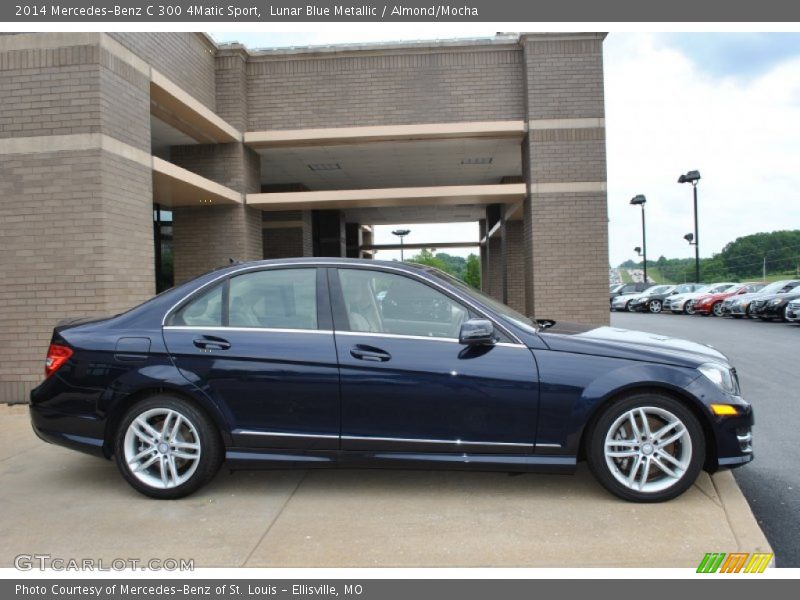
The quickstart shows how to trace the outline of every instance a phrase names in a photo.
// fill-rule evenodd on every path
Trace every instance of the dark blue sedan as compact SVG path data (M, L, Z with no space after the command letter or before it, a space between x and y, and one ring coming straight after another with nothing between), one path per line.
M602 486L625 500L651 502L672 499L688 489L700 471L739 466L752 460L752 409L741 397L736 373L722 353L701 344L608 327L592 328L528 318L436 269L407 264L343 259L290 259L230 265L167 291L129 311L111 318L64 321L55 328L46 362L45 379L30 395L34 431L44 440L115 460L124 478L138 491L156 498L178 498L194 492L213 477L224 460L230 468L394 467L529 471L570 471L584 458Z

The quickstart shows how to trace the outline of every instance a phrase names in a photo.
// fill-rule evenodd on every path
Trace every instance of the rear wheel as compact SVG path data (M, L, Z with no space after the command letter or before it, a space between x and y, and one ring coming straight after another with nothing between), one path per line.
M222 461L222 446L215 426L205 414L183 398L166 394L159 394L137 403L128 410L121 422L115 438L115 460L122 475L134 489L150 497L162 499L175 499L189 495L210 481L216 473Z
M662 310L662 304L660 300L652 300L649 305L649 312L656 314L660 313Z
M590 469L601 484L612 493L626 500L640 502L658 502L670 500L680 495L694 483L705 461L705 441L701 426L694 414L680 402L669 396L651 392L643 392L629 395L611 404L598 418L587 435L587 459Z

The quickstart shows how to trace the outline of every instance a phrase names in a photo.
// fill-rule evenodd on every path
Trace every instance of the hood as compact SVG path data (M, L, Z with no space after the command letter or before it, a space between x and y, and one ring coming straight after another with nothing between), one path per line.
M551 350L622 358L692 367L696 367L703 363L710 361L728 363L727 357L713 347L682 339L645 332L611 327L594 327L560 322L547 329L540 331L540 336Z
M709 294L706 292L687 292L683 293L670 296L671 300L686 300L695 299Z

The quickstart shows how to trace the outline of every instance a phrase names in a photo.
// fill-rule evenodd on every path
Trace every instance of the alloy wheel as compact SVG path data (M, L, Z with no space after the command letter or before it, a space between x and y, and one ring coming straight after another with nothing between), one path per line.
M604 453L606 464L613 477L626 488L639 492L652 493L663 491L675 485L685 476L692 459L692 441L687 427L679 417L664 408L653 406L643 406L631 409L621 414L610 427L605 438Z
M685 306L685 310L686 314L693 315L695 314L695 309L694 304L692 301L688 301Z
M656 314L660 313L662 309L662 305L661 301L657 300L652 300L649 306L649 311L652 313Z
M722 302L718 302L714 304L712 308L712 312L715 317L721 317L723 316L722 309Z
M175 488L187 482L197 470L201 457L201 449L200 438L196 427L187 416L173 409L167 408L151 408L136 416L128 426L123 443L124 457L132 475L141 482L152 488L169 489Z

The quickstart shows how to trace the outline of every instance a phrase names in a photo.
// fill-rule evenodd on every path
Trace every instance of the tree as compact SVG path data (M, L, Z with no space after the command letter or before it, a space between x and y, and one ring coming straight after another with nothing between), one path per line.
M481 268L479 256L471 253L466 260L463 279L465 283L479 290L481 286Z
M423 248L418 254L408 259L408 262L434 267L450 273L445 262L433 254L429 249Z

